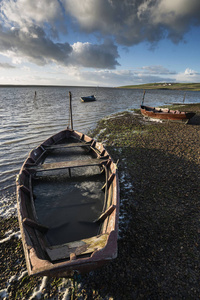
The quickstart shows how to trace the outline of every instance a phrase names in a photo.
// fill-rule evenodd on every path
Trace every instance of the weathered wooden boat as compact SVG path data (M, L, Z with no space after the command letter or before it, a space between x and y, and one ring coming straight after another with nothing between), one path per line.
M96 99L94 95L90 95L92 96L81 97L81 101L84 102L89 102L96 101Z
M166 120L180 121L184 121L186 122L194 116L196 114L193 112L182 112L178 110L171 110L167 108L151 107L143 105L141 105L141 113L146 117L157 119Z
M21 169L17 178L17 194L18 216L26 262L29 275L56 276L72 276L76 272L81 273L88 272L117 257L118 218L119 212L119 187L117 169L116 165L104 146L88 136L68 128L53 135L30 152Z
M102 144L85 135L73 130L67 129L52 136L31 152L22 167L18 176L17 187L18 216L28 273L32 275L72 276L75 271L82 273L92 270L117 257L118 216L119 212L119 193L117 169L111 157Z

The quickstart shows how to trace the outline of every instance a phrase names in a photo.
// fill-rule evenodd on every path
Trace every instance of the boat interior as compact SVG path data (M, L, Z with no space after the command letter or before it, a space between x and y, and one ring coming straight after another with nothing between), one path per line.
M109 215L114 211L115 206L112 202L112 197L113 189L112 184L115 174L111 168L111 162L108 153L104 150L96 148L96 143L93 139L85 140L84 135L80 136L68 131L64 131L52 137L31 152L28 158L25 162L20 175L20 187L22 211L22 222L25 229L25 234L29 234L30 244L37 244L35 248L39 249L38 256L42 258L46 255L53 262L68 258L72 255L87 255L96 250L105 246L108 237L107 230Z

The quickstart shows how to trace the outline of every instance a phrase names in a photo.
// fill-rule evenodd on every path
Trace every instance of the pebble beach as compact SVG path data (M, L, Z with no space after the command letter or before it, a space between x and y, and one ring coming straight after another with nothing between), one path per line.
M120 185L120 212L118 250L118 257L112 262L98 270L71 278L29 277L27 273L17 218L16 214L8 218L0 218L1 225L0 236L0 299L117 299L200 299L200 219L199 215L200 207L200 177L199 173L200 161L200 104L189 104L173 107L183 111L193 111L197 114L186 124L182 123L153 121L148 119L144 119L139 110L133 110L110 116L101 120L93 132L88 134L104 144L115 161L119 160L118 166Z

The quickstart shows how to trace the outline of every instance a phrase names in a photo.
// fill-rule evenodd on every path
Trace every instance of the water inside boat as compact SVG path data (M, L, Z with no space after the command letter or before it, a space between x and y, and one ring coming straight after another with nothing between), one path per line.
M104 202L104 191L101 189L105 182L105 174L100 172L100 168L97 166L92 166L88 167L71 168L69 173L69 169L55 170L51 170L44 172L39 172L36 178L33 182L33 191L35 198L35 207L39 223L49 227L46 237L50 245L58 245L94 236L98 234L100 225L94 222L102 213ZM49 163L63 161L88 160L88 158L92 158L90 153L83 148L79 147L74 151L75 148L66 148L56 149L50 152L45 159L44 164Z

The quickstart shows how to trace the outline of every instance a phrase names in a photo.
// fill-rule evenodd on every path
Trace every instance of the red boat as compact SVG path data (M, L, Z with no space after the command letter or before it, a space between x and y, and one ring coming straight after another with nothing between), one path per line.
M146 117L157 119L166 120L180 121L184 121L186 122L194 116L196 114L193 112L182 112L178 110L171 110L167 108L149 107L150 106L141 105L141 113Z

